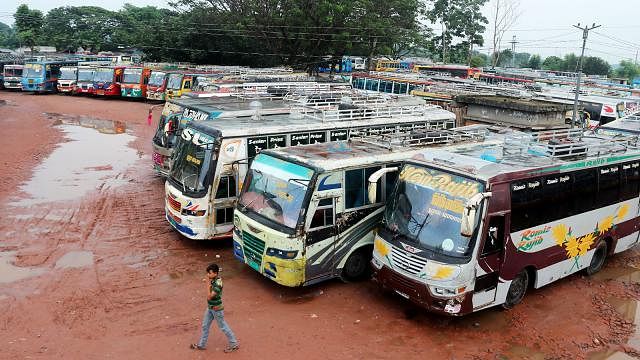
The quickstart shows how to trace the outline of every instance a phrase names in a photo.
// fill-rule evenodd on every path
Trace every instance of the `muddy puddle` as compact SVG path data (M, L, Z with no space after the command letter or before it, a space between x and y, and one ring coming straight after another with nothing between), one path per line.
M46 112L42 114L48 118L48 119L53 121L53 125L74 125L88 128L92 128L102 133L109 134L121 134L126 132L126 125L123 121L101 119L80 115L75 115Z
M626 283L636 283L640 282L640 270L633 267L627 266L629 267L606 267L596 274L592 275L592 279L601 281L612 280L618 281Z
M41 268L19 267L14 265L16 251L9 251L7 252L0 252L0 284L10 283L31 277L40 275L46 270Z
M71 251L62 256L55 264L55 268L59 269L78 268L90 266L93 264L93 253L90 251Z
M19 188L30 197L16 201L11 205L28 206L49 202L73 200L81 197L92 190L103 191L129 182L124 176L124 171L136 161L138 156L135 150L127 145L136 138L124 132L124 126L120 129L119 125L113 125L107 126L108 122L96 122L94 118L87 126L75 124L71 125L64 123L58 127L63 131L67 141L62 143L42 162L35 168L32 178ZM78 122L84 124L83 119L79 117Z

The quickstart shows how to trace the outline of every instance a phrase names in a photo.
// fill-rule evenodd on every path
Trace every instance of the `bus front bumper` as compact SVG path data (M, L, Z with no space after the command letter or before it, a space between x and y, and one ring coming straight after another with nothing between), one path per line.
M455 298L442 298L432 295L426 284L407 277L391 269L385 264L378 270L372 259L373 278L382 288L392 291L404 298L431 312L451 316L461 316L473 312L472 296L470 292L461 295Z
M255 236L251 236L252 239L247 243L243 241L241 232L234 228L233 235L233 246L234 256L240 261L246 264L254 270L266 277L281 285L289 287L296 287L304 285L305 279L305 268L306 260L304 257L296 259L283 259L273 256L266 255L264 244L257 244Z
M164 101L165 99L165 93L163 92L147 91L147 99L150 100L157 100Z

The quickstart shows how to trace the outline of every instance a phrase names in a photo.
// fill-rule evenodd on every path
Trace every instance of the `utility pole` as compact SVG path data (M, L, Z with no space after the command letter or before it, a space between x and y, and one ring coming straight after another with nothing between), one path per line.
M514 68L515 68L515 46L518 42L516 40L516 35L513 35L512 39L509 43L511 44L512 55L511 62L511 67Z
M637 67L638 61L638 50L636 50L635 61L634 63Z
M594 23L590 26L585 25L584 27L580 27L580 23L572 26L583 31L583 43L581 53L579 60L578 69L577 80L575 94L574 102L572 119L571 128L574 128L576 120L578 109L578 103L580 88L581 76L583 59L586 43L588 36L588 31L592 30L601 26ZM582 125L584 128L585 124Z

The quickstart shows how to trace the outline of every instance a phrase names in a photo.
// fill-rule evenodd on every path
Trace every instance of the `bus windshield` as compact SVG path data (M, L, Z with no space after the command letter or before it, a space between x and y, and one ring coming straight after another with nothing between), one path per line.
M162 72L153 71L150 77L149 84L149 85L156 86L160 86L163 84L166 73Z
M78 72L78 80L79 82L84 81L92 81L93 79L94 74L94 70L88 69L80 69Z
M61 68L61 72L60 79L63 80L76 80L76 77L77 69L73 68Z
M170 89L176 90L181 88L183 75L181 74L170 74L168 79L167 88Z
M247 174L246 187L240 196L238 208L242 211L248 209L268 219L291 229L295 228L301 215L301 211L307 190L307 186L313 175L313 170L305 167L266 155L259 154L254 160Z
M483 190L483 185L476 181L457 175L416 165L406 164L400 174L393 198L387 205L384 217L386 227L393 232L406 238L414 246L452 257L467 257L471 254L474 245L473 238L464 237L460 233L460 226L463 210L467 200Z
M113 81L114 69L106 68L100 68L102 69L97 69L95 72L94 78L93 80L97 82L111 82Z
M5 66L4 71L4 76L7 77L17 77L22 76L22 72L23 72L22 68L17 68L13 67Z
M140 83L141 76L142 74L142 69L125 69L124 72L124 76L123 83L132 84L136 84Z
M40 64L26 64L24 68L23 76L26 77L41 77L43 74L43 66Z
M194 192L200 192L206 190L208 186L207 177L210 168L216 169L214 164L217 157L217 150L215 144L215 138L210 135L202 133L193 129L187 128L182 133L176 145L175 152L173 156L174 162L171 169L170 177L182 186L184 190L188 190Z

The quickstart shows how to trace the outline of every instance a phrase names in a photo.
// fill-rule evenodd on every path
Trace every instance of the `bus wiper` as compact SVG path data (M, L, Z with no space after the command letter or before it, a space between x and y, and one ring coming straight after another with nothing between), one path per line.
M186 189L185 180L189 179L191 177L199 175L196 173L191 174L185 177L184 174L184 169L182 169L181 177L181 181L183 186L183 193L187 192L186 191ZM195 188L194 189L195 191Z
M309 179L298 179L290 178L292 179L288 179L287 182L293 182L297 183L306 187L310 181ZM305 182L307 183L302 183Z

